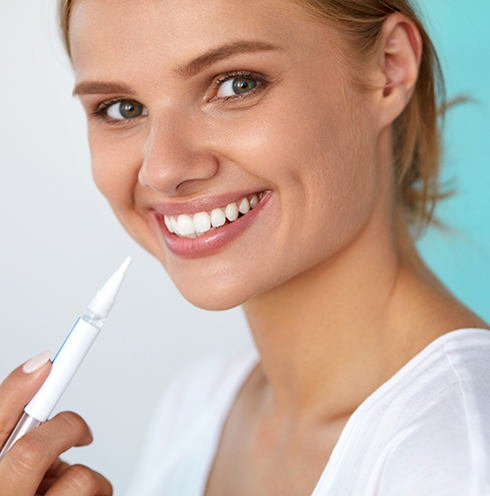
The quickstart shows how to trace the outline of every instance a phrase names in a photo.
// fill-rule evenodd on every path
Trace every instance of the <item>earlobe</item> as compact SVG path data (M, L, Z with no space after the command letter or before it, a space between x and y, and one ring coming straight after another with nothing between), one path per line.
M422 39L419 31L413 22L401 14L395 13L386 20L383 27L382 42L381 48L382 52L382 67L384 78L384 85L382 89L382 103L383 107L382 118L382 127L390 124L401 114L411 98L417 81L422 50Z

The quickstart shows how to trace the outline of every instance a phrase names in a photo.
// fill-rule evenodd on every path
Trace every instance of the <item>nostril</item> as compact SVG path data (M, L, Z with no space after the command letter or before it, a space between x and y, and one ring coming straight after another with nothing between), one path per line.
M142 167L139 171L138 175L138 179L139 183L143 186L149 186L149 185L144 178L143 168Z

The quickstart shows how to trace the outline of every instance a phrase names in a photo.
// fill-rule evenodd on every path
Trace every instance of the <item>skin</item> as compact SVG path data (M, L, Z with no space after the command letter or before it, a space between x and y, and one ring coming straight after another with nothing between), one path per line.
M364 77L377 88L362 92L350 83L349 58L338 32L289 2L252 0L246 3L229 0L106 0L76 0L71 16L70 41L76 78L76 90L87 113L94 179L124 226L134 238L160 260L183 295L193 304L216 311L242 304L262 360L243 385L228 416L206 490L206 496L258 496L311 494L348 418L367 397L434 339L460 327L489 327L455 299L430 272L417 254L396 201L392 183L391 126L411 97L417 77L421 50L420 36L414 24L398 13L386 20L377 54L366 65ZM270 199L252 224L238 238L210 256L185 259L172 253L166 246L153 211L155 207L190 209L194 201L226 194L271 191ZM256 90L242 98L222 99L215 78L234 71L252 71L262 75ZM267 43L276 49L231 53L190 74L181 69L214 48L239 41ZM131 98L144 105L148 113L122 122L94 113L102 102L116 98ZM58 431L52 420L42 427L60 445L47 456L58 467L59 447L76 443L74 430ZM43 379L40 372L20 387L30 392L0 408L0 416L8 420L30 394ZM108 487L99 479L97 491L73 494L104 494ZM10 494L31 494L37 477L28 490L19 491L14 482ZM107 83L125 83L125 90L109 91ZM40 428L28 435L38 440Z

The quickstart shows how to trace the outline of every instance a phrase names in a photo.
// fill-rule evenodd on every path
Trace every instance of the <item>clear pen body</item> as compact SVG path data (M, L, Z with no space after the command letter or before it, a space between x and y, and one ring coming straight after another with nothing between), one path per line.
M0 452L0 462L5 455L15 442L23 436L40 425L42 422L29 415L24 411L21 418Z

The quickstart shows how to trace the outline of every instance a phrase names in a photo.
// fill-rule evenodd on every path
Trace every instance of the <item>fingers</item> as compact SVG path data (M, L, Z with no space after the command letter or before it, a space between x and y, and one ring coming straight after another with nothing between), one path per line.
M47 496L111 496L113 493L112 484L100 474L82 465L73 465L64 471L61 476L50 488L45 494Z
M51 364L49 360L49 352L45 352L40 355L30 360L23 365L14 370L4 381L0 386L0 446L2 446L22 415L25 406L35 394L47 377L51 369Z
M51 466L46 473L37 490L36 495L44 495L70 466L69 464L65 462L58 458Z
M113 494L112 484L100 474L91 470L87 467L80 465L71 466L57 459L57 463L56 476L47 474L41 483L37 490L36 495L45 496L71 496L72 494L78 496L109 496Z
M60 476L70 465L59 458L51 465L51 466L48 470L45 475L45 478L56 478Z
M34 494L45 474L55 461L61 454L73 446L89 445L93 438L89 428L82 418L73 412L63 412L44 424L25 435L15 443L0 464L0 479L2 486L2 496L17 496L25 494Z

